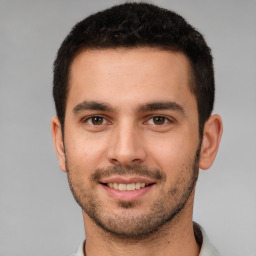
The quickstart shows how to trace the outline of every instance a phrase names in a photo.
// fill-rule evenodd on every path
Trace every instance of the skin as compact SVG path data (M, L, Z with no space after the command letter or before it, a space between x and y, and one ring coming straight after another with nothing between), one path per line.
M217 152L222 132L221 118L217 115L213 115L206 121L202 142L199 137L198 116L196 99L189 89L189 63L184 54L149 48L131 49L88 50L79 54L72 63L70 73L70 88L67 100L64 130L66 134L62 135L60 122L56 116L52 120L52 135L59 162L60 168L67 173L71 189L77 201L82 206L86 235L86 252L88 256L107 255L198 255L200 249L194 237L192 219L195 184L199 168L208 169L213 162ZM142 182L153 184L141 195L130 196L129 192L123 192L117 195L103 184L113 181L121 183ZM196 152L200 153L200 160L196 161ZM143 166L146 171L141 172L138 166ZM158 171L160 178L151 174ZM114 167L122 167L122 171Z

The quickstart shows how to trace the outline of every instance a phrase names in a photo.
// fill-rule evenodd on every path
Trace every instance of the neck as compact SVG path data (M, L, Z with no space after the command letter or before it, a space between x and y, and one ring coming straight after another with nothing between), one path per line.
M126 256L130 255L151 256L198 256L200 249L195 239L193 227L191 206L187 207L191 203L189 199L187 204L180 213L171 221L162 226L158 231L151 235L140 240L135 240L117 237L103 230L99 227L83 212L86 235L86 256Z

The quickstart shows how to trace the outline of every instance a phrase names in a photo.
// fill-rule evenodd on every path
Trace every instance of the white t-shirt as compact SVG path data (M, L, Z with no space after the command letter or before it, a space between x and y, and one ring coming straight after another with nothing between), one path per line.
M198 243L201 243L201 249L199 255L200 256L218 256L220 255L216 249L211 243L203 228L198 224L194 222L194 230L196 239ZM85 256L84 253L84 245L85 241L83 241L80 245L76 254L71 255L73 256Z

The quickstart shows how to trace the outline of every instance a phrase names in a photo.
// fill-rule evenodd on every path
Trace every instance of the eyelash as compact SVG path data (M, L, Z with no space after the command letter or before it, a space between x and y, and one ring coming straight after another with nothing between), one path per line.
M106 123L107 121L105 117L100 115L93 115L88 117L87 117L82 120L83 123L89 123L90 121L90 125L96 126L100 126ZM101 119L103 123L96 125L98 124L93 124L93 118L97 118Z
M172 120L171 119L166 117L167 116L158 115L154 115L156 116L151 116L147 121L148 124L151 119L152 121L152 123L150 125L162 126L168 123L172 123L174 121ZM154 123L154 118L155 119L160 119L160 124L158 124ZM156 121L158 120L155 120Z
M160 127L161 126L166 125L164 124L175 122L172 119L168 118L165 116L160 115L156 115L154 116L150 116L150 118L148 118L146 122L143 123L148 123L150 125L155 125ZM90 123L90 125L95 126L100 126L106 124L108 122L106 118L104 116L98 115L93 115L88 117L87 117L82 120L83 123ZM93 118L96 118L101 119L102 122L98 124L94 124L93 122ZM154 123L154 119L160 119L160 124L158 124ZM152 121L150 124L149 121L152 120Z

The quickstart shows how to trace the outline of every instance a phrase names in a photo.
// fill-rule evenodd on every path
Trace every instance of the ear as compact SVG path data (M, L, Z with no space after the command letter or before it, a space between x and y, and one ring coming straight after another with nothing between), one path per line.
M62 133L61 124L57 116L54 116L51 121L51 127L52 137L55 149L59 162L60 169L65 172L66 172L66 166L64 144L63 137Z
M205 124L204 129L202 142L200 155L199 168L202 169L209 169L212 164L213 163L217 153L221 138L223 129L222 121L220 116L216 114L210 117Z

